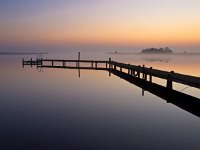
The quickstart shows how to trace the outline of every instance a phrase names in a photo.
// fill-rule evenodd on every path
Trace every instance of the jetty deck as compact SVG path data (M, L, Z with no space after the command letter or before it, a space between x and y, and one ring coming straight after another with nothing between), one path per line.
M31 66L31 67L35 66L38 68L53 68L74 69L79 69L100 70L105 70L109 71L116 70L122 72L126 71L128 75L140 78L146 81L152 82L152 78L155 77L163 79L167 80L166 81L166 86L169 90L173 88L173 82L179 83L193 87L198 88L200 88L200 77L196 77L194 76L177 73L173 71L169 71L171 72L155 69L151 67L149 68L144 66L138 66L115 61L112 61L111 58L107 61L97 60L79 60L81 59L74 60L70 60L50 59L40 59L32 60L34 59L28 60L29 61L23 59L22 62L23 67L27 66Z

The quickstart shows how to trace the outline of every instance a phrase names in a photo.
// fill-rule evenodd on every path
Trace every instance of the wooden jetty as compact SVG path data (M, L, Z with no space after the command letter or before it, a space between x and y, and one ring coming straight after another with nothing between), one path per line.
M131 76L139 78L149 82L152 82L152 78L155 77L163 79L167 80L166 81L166 86L168 89L172 89L173 87L172 83L174 82L179 83L193 87L198 88L200 88L200 77L198 77L176 73L173 71L169 72L161 70L150 68L144 66L138 66L119 62L115 61L112 61L110 57L108 61L92 60L80 60L80 56L77 60L69 60L49 59L39 59L33 60L33 59L26 61L23 58L22 63L23 67L27 65L32 67L35 66L38 68L54 68L75 69L80 69L101 70L106 70L108 71L117 70L121 72L125 72L123 71L126 70L128 75Z

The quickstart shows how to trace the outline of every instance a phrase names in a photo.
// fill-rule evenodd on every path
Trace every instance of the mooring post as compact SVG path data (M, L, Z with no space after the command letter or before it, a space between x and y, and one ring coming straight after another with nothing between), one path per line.
M139 79L140 77L140 71L137 71L137 75ZM138 67L140 68L142 66L139 65Z
M128 73L130 76L130 64L128 64Z
M143 65L143 77L141 78L145 79L145 65Z
M131 71L131 74L133 77L134 73L133 68Z
M78 69L80 66L80 52L78 52Z
M38 67L39 63L38 65L39 59L37 57L36 61L37 69Z
M31 68L33 64L32 63L32 57L31 60Z
M93 69L93 59L91 62L91 66Z
M54 60L52 60L52 68L54 65Z
M172 88L173 90L172 78L171 78L174 72L175 71L171 71L168 75L167 82L167 88L171 90Z
M43 58L41 58L41 62L40 63L41 67L43 67Z
M95 61L95 67L97 70L97 61Z
M24 58L22 58L22 65L24 69Z
M152 82L152 75L149 75L149 81ZM150 67L151 70L154 68Z
M109 58L109 76L111 76L111 71L110 73L111 67L111 58Z
M111 58L109 58L109 69L111 69Z

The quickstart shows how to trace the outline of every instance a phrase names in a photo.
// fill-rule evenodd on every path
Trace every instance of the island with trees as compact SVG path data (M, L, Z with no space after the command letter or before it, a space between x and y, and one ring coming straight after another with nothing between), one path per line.
M168 47L164 48L147 48L142 50L141 53L144 54L156 54L154 53L158 54L162 54L165 53L163 54L168 53L173 53L173 50L172 50Z

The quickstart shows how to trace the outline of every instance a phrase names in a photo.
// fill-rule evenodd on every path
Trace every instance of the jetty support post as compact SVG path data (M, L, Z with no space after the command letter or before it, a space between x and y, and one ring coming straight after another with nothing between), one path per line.
M129 63L128 65L128 74L130 75L131 74L130 65Z
M95 63L95 68L97 69L98 68L97 64L97 60Z
M54 65L54 61L52 59L52 68Z
M111 58L109 58L109 76L111 76L111 71L110 73L111 67Z
M22 58L22 66L24 69L24 58Z
M36 64L38 70L39 64L39 60L40 59L36 58Z
M31 57L31 68L33 66L33 62Z
M43 58L41 58L40 63L41 67L43 67Z
M142 76L143 80L147 81L145 80L147 80L147 76L145 68L145 65L143 65L143 78Z
M175 71L171 71L168 75L167 82L167 88L171 90L173 89L172 78L171 78L174 72Z
M152 82L152 75L149 75L149 81ZM150 67L151 70L154 68Z
M63 67L65 67L65 60L63 60Z
M92 59L91 64L92 69L94 67L93 63L94 63Z
M80 65L80 52L78 52L78 65L77 63L79 69Z

